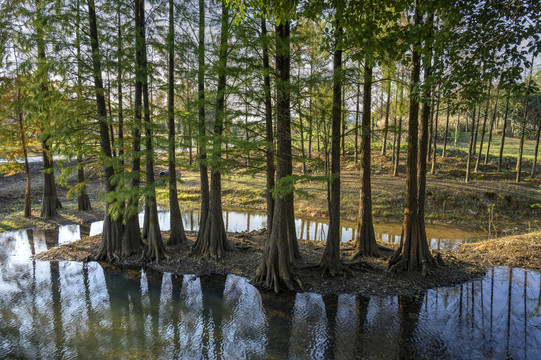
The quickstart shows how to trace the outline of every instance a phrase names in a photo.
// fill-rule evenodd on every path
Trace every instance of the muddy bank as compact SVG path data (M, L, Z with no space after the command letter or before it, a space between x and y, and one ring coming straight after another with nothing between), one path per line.
M387 257L391 255L392 251L384 251L382 258L366 258L359 262L351 265L352 276L334 277L322 276L321 271L315 265L319 262L326 243L313 241L299 241L302 259L295 264L295 273L304 286L299 290L324 294L359 293L366 295L401 295L421 293L431 288L454 285L482 275L488 265L473 258L462 257L459 252L440 252L446 265L431 269L426 277L419 274L405 274L391 275L386 271ZM141 261L139 254L118 263L123 265L146 266L161 271L183 274L189 273L198 275L213 274L235 274L251 278L255 272L262 256L266 230L259 230L246 233L227 233L233 249L227 252L223 260L204 259L191 256L190 251L197 233L188 231L188 243L173 247L167 247L169 259L158 263ZM48 260L91 261L99 246L101 239L101 234L51 249L36 256L40 260ZM353 243L342 243L343 261L348 262L353 252ZM168 232L163 232L164 241L168 240Z

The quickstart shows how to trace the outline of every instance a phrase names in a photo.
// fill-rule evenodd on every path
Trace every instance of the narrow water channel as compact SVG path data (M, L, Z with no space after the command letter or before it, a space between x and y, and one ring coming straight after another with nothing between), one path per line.
M160 359L275 359L439 358L541 359L541 274L523 269L500 267L490 269L485 277L458 286L435 289L416 296L380 296L368 297L357 294L321 295L310 293L283 294L261 293L244 278L235 275L197 277L193 275L162 274L148 269L115 267L104 263L31 260L31 256L61 243L69 242L98 229L99 223L89 227L65 226L51 232L26 230L0 233L0 358L59 359L143 358ZM237 231L235 220L244 225L240 215L230 215L229 231ZM250 216L249 230L255 229L257 222Z
M427 225L426 229L430 247L437 250L448 250L457 248L462 243L474 242L486 238L486 234L469 230L440 226ZM231 211L224 211L224 222L227 231L234 232L252 231L267 228L266 214L258 213ZM299 217L295 221L298 240L326 241L328 229L328 222L322 219ZM391 223L380 222L374 223L376 238L384 242L393 243L400 242L402 226L400 223ZM182 213L183 223L186 230L197 231L199 227L199 213L195 211L186 211ZM341 237L344 242L356 239L356 223L342 221ZM170 216L168 211L160 211L158 216L161 230L170 231ZM99 221L91 224L89 229L82 229L92 236L102 233L103 222ZM143 224L144 214L139 215L141 225Z

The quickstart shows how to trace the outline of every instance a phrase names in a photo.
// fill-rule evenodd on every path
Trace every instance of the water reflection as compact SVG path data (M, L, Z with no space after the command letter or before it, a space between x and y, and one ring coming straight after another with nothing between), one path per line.
M458 248L463 243L474 242L483 237L483 234L464 230L435 226L427 226L427 235L430 247L437 250L449 250ZM55 230L40 231L41 236L49 247L67 243L78 240L83 236L92 236L100 234L103 229L103 221L98 221L87 225L64 225ZM229 211L224 213L224 223L227 231L234 232L252 231L266 228L266 214ZM320 219L300 218L295 220L298 240L326 241L328 226L326 222ZM402 224L388 223L375 223L375 230L376 238L389 243L400 243ZM194 211L184 211L182 216L185 229L189 231L197 231L199 227L199 213ZM356 230L354 223L343 222L341 233L342 242L355 240ZM166 231L170 230L170 217L168 211L160 211L158 215L161 230ZM141 225L143 222L144 214L139 214Z
M45 233L36 231L0 233L0 358L87 358L228 359L303 358L318 359L391 358L512 358L541 359L541 274L523 269L497 267L490 270L484 278L457 286L431 290L418 296L375 297L347 294L323 296L311 293L283 294L260 293L244 278L235 275L221 276L204 276L165 274L143 268L121 268L99 263L32 261L30 256L54 244Z

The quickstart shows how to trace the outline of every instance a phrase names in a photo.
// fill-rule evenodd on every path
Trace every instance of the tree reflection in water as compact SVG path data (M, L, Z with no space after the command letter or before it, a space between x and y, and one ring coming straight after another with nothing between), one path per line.
M50 234L38 231L0 233L0 358L183 358L248 358L252 359L317 358L340 359L365 358L452 358L461 356L502 358L506 357L534 359L541 358L541 274L531 271L501 267L490 269L485 278L452 287L430 290L418 296L375 296L371 298L350 294L320 296L312 293L261 294L244 278L234 275L212 275L204 276L164 274L148 269L123 267L100 263L48 262L32 260L30 256L58 243Z

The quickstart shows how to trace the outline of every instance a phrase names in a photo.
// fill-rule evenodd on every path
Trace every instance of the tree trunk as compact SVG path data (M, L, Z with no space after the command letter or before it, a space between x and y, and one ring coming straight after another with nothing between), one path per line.
M154 160L151 125L148 79L148 67L146 45L144 10L144 0L136 0L139 6L142 34L143 35L141 43L143 63L142 69L143 91L143 103L144 123L146 142L145 156L146 158L146 179L147 185L146 194L147 208L144 213L148 215L148 228L146 236L148 244L148 248L145 254L145 258L154 259L157 263L163 258L168 258L163 242L159 225L155 188L154 187Z
M459 124L460 118L460 114L461 113L457 114L457 117L454 140L454 144L455 150L457 147L458 135L459 131L459 127L460 123ZM467 120L466 123L467 125Z
M112 180L114 173L114 169L111 160L111 150L108 131L107 120L107 116L102 78L100 52L95 8L94 4L94 0L88 0L88 7L90 38L92 54L93 73L95 88L98 118L99 122L100 146L103 158L103 162L106 186L106 190L109 195L116 190ZM121 235L123 230L122 219L120 216L114 216L111 210L114 201L110 195L107 199L101 244L95 260L109 260L119 256L121 249Z
M202 256L217 258L222 258L230 246L227 239L223 219L222 207L221 180L221 153L223 124L225 116L225 104L227 52L229 29L228 30L229 23L228 8L223 1L222 7L221 32L218 65L217 71L218 75L216 106L216 115L214 127L210 192L210 201L209 212L205 223L201 223L198 237L193 249L193 253Z
M489 158L492 135L494 124L496 120L497 108L499 97L500 90L500 86L498 86L497 91L493 114L492 118L490 122L489 129L488 137L486 154L484 163L488 165L488 160Z
M525 130L528 116L529 94L530 85L531 81L531 77L533 69L534 56L532 53L532 58L527 85L526 90L526 97L524 109L524 114L522 122L521 133L518 158L517 162L516 171L517 172L516 177L516 181L517 183L521 181L521 177L522 161L524 144L525 134Z
M396 154L396 150L397 130L396 132L397 126L397 122L398 104L399 96L398 91L398 87L397 90L395 94L395 98L393 116L393 123L392 127L393 131L393 138L392 147L391 162L394 167Z
M358 142L359 130L358 132L359 127L360 101L360 82L358 82L357 85L356 105L355 120L355 143L354 148L355 154L354 158L355 166L358 162L358 154L359 156Z
M267 149L266 150L266 179L267 183L266 190L267 214L267 239L270 235L272 230L273 217L275 201L272 192L275 184L274 147L274 141L272 119L273 121L272 111L270 75L271 71L269 64L268 45L269 40L267 35L266 22L264 16L261 21L261 35L263 51L264 84L265 100L265 116ZM309 155L310 157L311 140L311 136L310 134L309 147Z
M371 191L371 139L370 128L371 106L372 68L368 66L365 69L363 85L363 115L361 129L361 165L360 176L361 186L359 208L356 233L355 244L356 251L353 257L354 259L363 256L379 256L379 250L376 241L374 229L373 225Z
M408 135L408 149L406 183L406 205L400 246L390 259L388 266L390 272L395 273L399 271L421 271L426 274L427 267L435 262L429 250L424 224L424 209L426 178L426 161L428 142L428 125L430 114L431 89L425 89L423 109L421 124L421 137L418 145L418 122L419 100L415 93L419 85L420 71L420 62L419 49L421 44L419 38L412 53L412 80L410 90L411 95L410 104L410 117ZM430 34L424 45L430 49L423 49L432 53L431 42L434 17L433 13L429 18ZM419 9L419 1L415 0L415 26L419 28L422 18ZM425 80L430 78L431 66L430 56L428 56L424 77Z
M144 79L144 42L143 15L140 9L142 5L138 2L135 2L135 42L136 46L135 53L135 88L133 133L131 183L131 193L127 205L125 217L125 225L124 232L122 236L122 257L126 257L139 252L143 245L140 229L140 224L138 215L139 211L141 159L141 129L143 85ZM148 213L147 208L145 210L145 217Z
M391 80L389 79L388 83L387 96L387 100L385 114L385 119L383 133L383 142L381 155L385 156L386 154L387 141L388 129L388 124L390 109L391 88Z
M516 169L516 181L517 183L521 181L522 160L523 154L524 143L527 114L526 115L527 110L527 106L528 100L526 100L526 103L525 112L521 127L521 136L519 146L519 150Z
M475 128L477 109L475 108L473 109L472 120L472 128L468 153L466 171L465 179L465 183L468 183L470 179L471 162L474 145L474 140L475 134L474 130ZM467 120L466 118L466 122L467 124Z
M302 114L301 101L301 96L300 89L297 95L298 113L299 125L299 129L301 144L300 148L301 148L302 167L303 171L303 175L307 174L306 173L306 158L305 149L304 142L305 144L304 135L304 127ZM301 66L299 63L299 67L298 78L300 79L301 75L300 72Z
M177 190L177 182L175 160L175 130L174 107L174 18L174 7L173 0L169 0L169 37L168 41L169 49L168 78L168 111L169 149L168 153L169 187L170 213L170 234L169 245L175 245L187 242L179 205Z
M109 70L107 67L107 101L109 112L109 121L110 137L112 153L113 157L116 158L117 156L115 148L114 134L113 121L113 116L111 102L111 84L109 74Z
M490 97L492 86L492 80L491 78L489 85L487 100L487 103L485 111L485 115L483 121L481 136L479 150L478 155L476 160L475 171L476 172L478 172L479 168L480 161L481 161L483 145L486 128L490 104Z
M400 152L401 148L402 123L404 111L403 112L404 90L404 86L401 82L400 88L399 107L400 111L398 124L397 137L396 153L395 158L394 170L393 174L396 178L399 174Z
M42 202L41 212L40 216L43 218L50 218L57 215L57 208L63 208L57 196L54 172L54 166L49 144L50 137L49 130L49 113L47 109L41 109L43 116L47 118L41 121L41 142L42 148L43 170L42 172L44 179ZM42 11L43 6L40 0L36 0L38 23L36 26L36 31L38 54L37 61L40 68L44 67L46 62L45 53L45 43L42 26L43 26ZM39 75L39 79L42 90L45 94L48 90L47 77L47 71Z
M539 145L540 141L541 127L541 119L539 119L538 130L537 128L536 139L536 143L534 153L534 157L532 165L531 176L532 179L535 179L536 175L536 168L538 156Z
M277 40L276 63L278 75L276 86L277 96L277 165L276 169L278 190L276 196L273 218L272 231L265 245L263 257L252 282L273 290L277 293L284 288L292 290L295 279L292 270L291 263L292 259L290 242L292 241L291 227L292 215L289 204L287 193L289 191L287 182L292 173L291 150L291 123L289 85L290 39L290 21L282 21L276 26Z
M445 129L443 142L442 155L442 159L445 158L446 153L447 141L449 125L450 114L450 110L451 108L449 103L448 105L447 112Z
M506 134L507 128L508 113L509 109L510 97L510 89L508 89L507 92L507 96L506 105L503 122L502 136L499 154L498 166L497 171L500 172L501 170L503 158L503 152Z
M479 105L477 116L477 122L474 124L476 125L472 131L474 131L474 142L472 152L473 156L477 154L477 145L479 129L480 124L481 112L481 108Z
M85 178L83 162L83 156L80 149L78 149L76 162L77 166L78 180L78 211L87 211L91 209L90 201L85 183ZM80 44L80 10L79 1L77 1L76 20L76 39L77 61L77 95L78 101L83 101L82 96L82 80L81 76L82 70L81 49Z
M118 75L117 83L118 95L118 129L119 155L121 164L124 169L124 146L123 111L123 95L122 86L123 88L122 77L123 66L122 57L122 41L121 18L121 5L119 1L117 10L118 20L118 41L117 45L118 57L117 71Z
M199 0L199 33L198 56L198 92L199 124L199 162L200 172L201 194L201 216L200 227L204 225L208 216L210 200L207 164L207 152L206 147L207 141L206 137L205 100L205 42L205 0ZM191 158L191 145L190 147L190 160ZM201 233L200 231L198 235L198 240Z
M342 115L342 101L341 97L343 76L342 71L342 52L341 45L343 34L342 26L339 24L342 11L341 5L336 9L335 44L333 59L333 93L332 116L331 155L331 174L328 180L330 183L329 206L328 210L330 219L329 224L326 245L321 259L319 265L323 273L327 273L331 276L342 275L346 269L342 263L340 257L340 244L341 242L340 231L340 139L341 141L340 131ZM342 123L342 131L344 127Z
M19 111L18 116L20 132L21 144L21 148L23 152L24 160L24 165L26 177L25 198L24 217L31 217L31 178L28 160L28 156L27 149L24 126L23 121L23 115L22 111ZM18 92L20 99L20 89Z
M342 146L341 144L342 155L345 160L346 154L345 144L346 134L346 125L345 97L345 86L342 85L341 94L342 92L341 99L341 104L342 102L341 108L342 108L340 116L341 120L341 138Z
M431 166L431 174L434 175L435 173L436 168L437 150L438 128L439 110L440 102L438 97L436 108L434 122L433 143L432 163Z
M428 142L427 147L427 155L426 159L428 165L429 161L430 163L432 150L433 130L435 109L434 102L436 100L432 100L433 102L430 107L431 111L429 118Z

